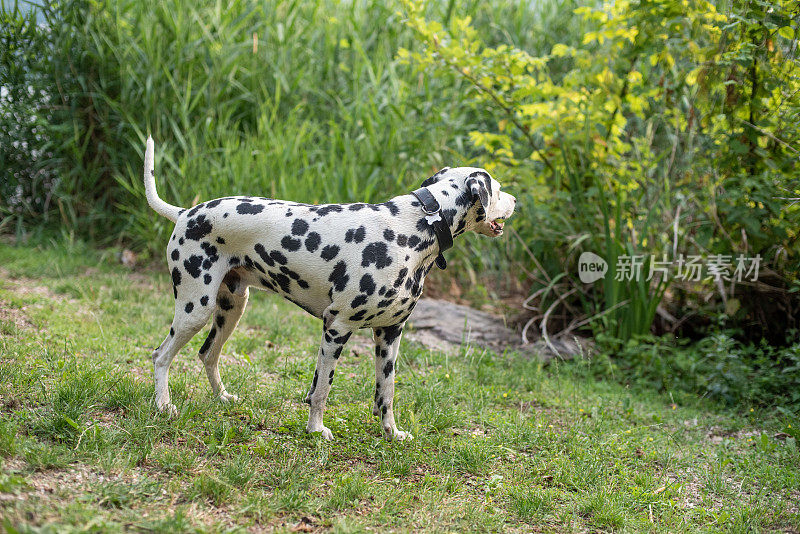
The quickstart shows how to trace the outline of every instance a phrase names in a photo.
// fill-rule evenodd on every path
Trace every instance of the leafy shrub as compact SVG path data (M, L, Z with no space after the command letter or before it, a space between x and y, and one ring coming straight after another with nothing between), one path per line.
M485 110L491 119L470 133L471 144L492 159L488 166L522 191L517 226L520 245L512 253L530 274L543 331L550 315L560 315L567 331L588 323L623 340L648 333L669 280L658 275L651 280L618 280L613 275L591 288L576 281L575 256L586 249L602 255L613 268L621 256L641 255L645 276L650 260L676 260L682 254L760 255L791 284L799 261L796 234L798 206L779 197L797 197L796 177L792 171L798 154L793 146L800 138L796 117L800 110L800 63L792 51L796 45L792 26L794 13L787 3L763 1L723 3L724 12L707 0L627 0L576 9L585 29L581 42L553 42L548 52L537 55L510 45L489 46L468 18L456 18L446 26L425 16L420 3L404 1L408 22L423 43L422 50L400 50L400 56L423 71L454 73L471 86L471 105ZM703 295L722 290L707 279L693 290ZM589 320L574 317L579 308Z
M770 346L765 340L755 343L738 341L734 331L720 331L693 343L670 336L642 336L625 342L605 336L599 338L601 355L591 366L597 374L614 376L639 387L652 388L664 391L684 391L698 394L727 405L749 404L763 406L784 406L796 411L800 410L800 346L795 332L789 332L790 345L783 347Z

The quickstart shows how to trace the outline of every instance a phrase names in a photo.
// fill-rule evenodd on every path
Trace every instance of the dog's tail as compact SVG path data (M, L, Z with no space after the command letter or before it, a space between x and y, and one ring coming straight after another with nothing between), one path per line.
M167 203L158 196L156 189L154 174L154 143L151 136L148 136L144 159L144 182L147 201L151 208L159 214L175 222L179 215L181 208Z

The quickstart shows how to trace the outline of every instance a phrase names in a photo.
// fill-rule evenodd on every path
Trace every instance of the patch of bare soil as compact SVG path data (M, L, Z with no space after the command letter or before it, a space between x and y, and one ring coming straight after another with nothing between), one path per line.
M421 298L418 302L409 320L410 329L406 335L407 339L418 342L433 349L446 351L455 349L462 344L472 344L501 353L507 350L518 351L543 360L548 360L554 357L568 358L587 353L592 346L588 340L576 338L550 339L548 343L544 340L538 340L532 343L523 343L520 334L507 326L505 319L501 316L444 300L425 298Z
M69 302L74 304L76 301L54 292L50 288L38 284L35 279L20 277L12 278L5 269L0 268L0 283L2 287L20 296L34 296L44 298L59 303ZM40 308L42 304L38 303L26 305L17 308L0 299L0 323L13 324L18 330L35 329L40 327L31 320L29 311ZM7 335L13 332L7 332L0 328L0 336Z
M0 299L0 336L11 334L1 325L6 324L13 324L16 329L21 330L25 329L36 328L36 326L25 313L25 307L21 308L14 308Z

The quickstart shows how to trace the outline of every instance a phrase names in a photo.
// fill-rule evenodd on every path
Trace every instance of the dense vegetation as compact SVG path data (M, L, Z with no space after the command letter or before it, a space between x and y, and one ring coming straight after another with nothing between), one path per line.
M519 320L528 334L591 333L599 339L596 371L657 385L694 391L726 401L799 406L800 377L797 216L800 94L797 4L778 0L631 0L581 6L570 0L552 0L510 7L504 2L392 3L330 0L250 2L81 0L49 4L40 12L45 24L14 9L3 9L0 36L0 174L0 231L35 240L57 233L107 246L121 244L159 257L170 226L146 207L140 181L143 141L149 131L157 141L157 175L162 196L181 206L235 192L314 201L378 200L412 188L439 166L469 163L487 167L522 200L504 248L477 238L462 239L452 256L456 277L487 284L471 291L471 298L515 291L530 294ZM590 286L578 281L576 260L585 251L596 252L614 268L621 257L639 255L647 268L651 258L674 265L683 258L762 257L758 282L703 278L694 282L661 276L619 281L612 275ZM675 336L698 341L688 347Z

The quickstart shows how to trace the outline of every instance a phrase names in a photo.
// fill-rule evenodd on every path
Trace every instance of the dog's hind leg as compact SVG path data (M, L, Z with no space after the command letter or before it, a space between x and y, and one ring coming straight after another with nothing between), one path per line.
M374 329L374 340L376 345L375 358L376 385L373 408L374 415L381 417L382 429L387 440L396 440L414 439L410 433L399 430L396 426L393 412L394 382L396 364L401 336L404 324Z
M244 312L248 300L249 292L248 288L236 271L232 270L227 273L219 290L211 329L199 352L199 358L204 364L209 381L214 394L224 403L234 402L238 400L236 396L227 392L224 384L221 379L218 365L221 351L224 344L235 328Z
M310 404L310 412L306 432L321 432L323 437L327 440L334 439L331 431L323 425L323 413L333 380L336 365L344 345L353 333L348 326L337 325L335 319L330 325L324 327L323 337L318 354L317 362L311 388L306 398L306 402Z
M168 386L169 370L172 361L179 351L204 327L212 313L218 289L225 273L222 261L213 266L204 274L198 271L197 276L187 272L181 273L175 260L173 264L172 277L175 300L174 318L168 335L164 341L152 354L154 367L155 397L157 409L171 416L177 415L177 409L170 401L170 395Z
M175 305L175 315L168 335L164 341L152 354L152 358L154 366L155 398L157 407L161 412L173 416L177 415L177 409L170 401L170 395L168 386L169 368L175 356L207 322L211 314L211 307L177 298Z

